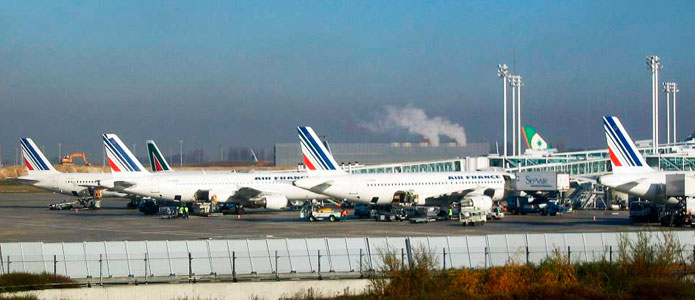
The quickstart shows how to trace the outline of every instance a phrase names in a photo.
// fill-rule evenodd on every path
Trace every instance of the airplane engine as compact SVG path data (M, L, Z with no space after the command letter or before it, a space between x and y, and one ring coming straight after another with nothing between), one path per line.
M263 200L265 203L265 208L273 210L281 210L287 207L288 203L288 200L286 196L281 194L268 194L263 196Z
M477 208L482 211L491 211L492 206L493 202L491 197L483 195L470 195L472 196L468 196L464 197L464 200L470 200L473 202L473 206Z

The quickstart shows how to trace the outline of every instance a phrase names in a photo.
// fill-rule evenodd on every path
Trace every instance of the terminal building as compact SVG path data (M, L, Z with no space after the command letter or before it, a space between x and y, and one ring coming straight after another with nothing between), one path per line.
M330 150L338 163L346 165L379 165L395 163L447 160L457 158L485 156L489 154L489 143L469 143L465 146L454 143L442 143L436 146L425 142L421 143L402 142L400 143L330 143ZM299 143L294 143L279 143L274 145L274 161L276 166L296 166L303 160Z

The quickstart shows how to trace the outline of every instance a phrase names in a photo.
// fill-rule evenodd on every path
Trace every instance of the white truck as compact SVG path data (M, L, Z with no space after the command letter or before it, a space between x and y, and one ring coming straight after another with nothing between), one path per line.
M300 219L308 219L308 221L313 222L321 220L328 220L332 222L346 219L347 213L345 210L337 211L330 207L320 207L316 205L305 205L300 212Z
M461 223L465 226L472 225L472 226L483 225L487 222L487 212L479 209L474 203L471 199L465 199L460 202L460 208L459 219Z

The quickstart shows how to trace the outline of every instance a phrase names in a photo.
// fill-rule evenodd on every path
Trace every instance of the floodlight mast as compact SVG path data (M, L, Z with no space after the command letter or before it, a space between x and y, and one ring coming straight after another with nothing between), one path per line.
M510 75L510 84L512 87L512 102L514 109L513 113L514 123L512 127L514 130L512 131L513 137L513 151L514 155L521 155L521 142L522 144L521 135L521 97L520 88L522 84L521 80L521 76L517 75Z
M679 91L677 84L678 83L672 82L673 103L673 142L676 143L677 141L677 121L676 123L677 117L677 108L676 104L677 94Z
M512 156L516 156L517 155L516 150L516 145L517 141L516 138L517 136L515 132L515 128L517 128L517 124L516 113L517 109L516 104L517 102L516 97L516 93L514 83L514 75L510 75L509 85L512 87L512 132L511 130L512 138Z
M666 100L667 116L666 114L667 120L667 144L671 144L671 127L670 118L671 114L670 103L670 82L663 82L662 85L664 91L666 95Z
M654 55L646 57L646 63L650 68L652 72L652 132L652 150L653 154L658 154L659 147L658 146L658 142L659 138L658 134L659 128L658 129L659 120L658 111L659 113L658 98L658 73L662 66L659 61L661 59L657 56Z
M516 82L517 94L517 118L518 122L516 130L518 135L517 140L517 150L518 155L522 155L522 141L521 136L522 136L521 113L521 86L523 85L522 80L520 75L516 75L517 84Z
M505 159L508 154L508 136L507 132L508 128L507 119L508 119L507 106L507 84L509 76L509 72L507 64L498 64L498 77L502 78L503 84L503 156Z

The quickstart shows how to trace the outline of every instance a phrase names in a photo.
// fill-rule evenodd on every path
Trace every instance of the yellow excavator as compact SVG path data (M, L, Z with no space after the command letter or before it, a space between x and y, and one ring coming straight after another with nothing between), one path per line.
M75 152L61 158L60 163L64 165L71 165L75 163L74 159L79 158L81 158L84 164L84 165L89 166L90 164L87 158L87 157L86 153L82 152Z

